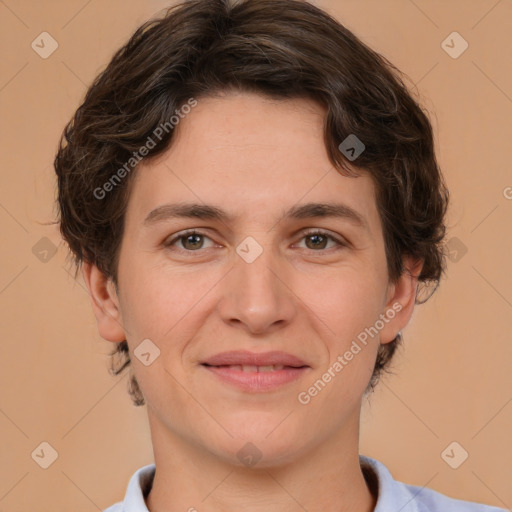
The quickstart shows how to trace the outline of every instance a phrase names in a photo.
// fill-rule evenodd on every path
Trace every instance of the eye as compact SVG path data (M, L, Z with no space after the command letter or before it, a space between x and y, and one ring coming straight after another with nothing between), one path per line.
M189 230L176 236L168 241L164 242L164 246L167 247L174 246L177 242L181 243L181 247L178 249L188 252L194 252L200 249L204 248L204 239L212 240L202 233L194 230Z
M301 240L306 240L306 248L310 249L314 251L318 251L326 248L327 243L330 241L334 242L338 246L346 246L347 244L330 234L324 231L316 229L312 229L304 234Z

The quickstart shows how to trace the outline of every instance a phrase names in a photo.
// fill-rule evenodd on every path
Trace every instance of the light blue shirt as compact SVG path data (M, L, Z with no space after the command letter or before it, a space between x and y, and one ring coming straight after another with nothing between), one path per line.
M384 464L372 458L360 455L360 463L364 472L373 472L378 490L378 497L374 512L505 512L505 509L452 498L428 488L406 484L395 480ZM108 508L103 512L149 512L144 500L151 488L155 471L155 464L149 464L138 469L130 479L124 499Z

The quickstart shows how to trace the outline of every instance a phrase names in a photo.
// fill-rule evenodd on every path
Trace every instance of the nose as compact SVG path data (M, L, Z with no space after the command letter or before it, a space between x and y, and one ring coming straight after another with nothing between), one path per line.
M291 274L285 262L280 262L278 255L274 254L272 250L267 248L255 259L250 263L236 253L234 266L223 281L222 299L219 304L219 311L223 320L231 325L242 327L252 334L270 333L289 324L297 310Z

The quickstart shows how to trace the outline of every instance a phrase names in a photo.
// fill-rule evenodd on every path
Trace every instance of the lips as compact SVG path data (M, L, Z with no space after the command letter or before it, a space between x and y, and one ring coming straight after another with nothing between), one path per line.
M233 370L245 372L271 372L276 371L283 370L285 367L284 365L264 365L260 366L254 365L221 365L215 367L220 367ZM288 368L293 368L290 366L286 366Z
M310 367L302 359L287 353L278 351L262 353L256 353L245 351L232 351L218 354L209 358L200 364L223 383L236 388L245 392L268 392L276 389L301 377Z
M210 366L231 366L254 367L262 368L269 367L287 367L298 368L308 366L303 360L293 355L279 351L274 351L262 353L257 353L246 351L230 351L216 354L201 363Z

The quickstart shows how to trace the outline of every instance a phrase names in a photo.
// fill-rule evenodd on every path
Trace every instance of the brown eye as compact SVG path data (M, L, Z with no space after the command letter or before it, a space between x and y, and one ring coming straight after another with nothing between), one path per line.
M347 246L347 244L330 234L329 233L317 230L313 230L304 234L302 239L306 241L305 245L307 249L318 252L323 252L324 249L329 249L338 246L338 248ZM328 247L329 241L333 242L335 246Z
M190 234L181 237L177 240L183 240L182 244L185 249L189 250L193 250L201 248L203 244L202 235L198 234Z
M306 246L311 249L324 249L326 246L328 241L328 237L324 235L320 234L311 234L313 235L308 235L304 238L312 243L308 245L306 241Z
M208 248L210 247L205 247L205 240L211 240L209 237L199 232L192 230L178 235L167 241L163 245L167 248L173 250L175 246L177 246L175 250L183 252L197 252L199 249Z

